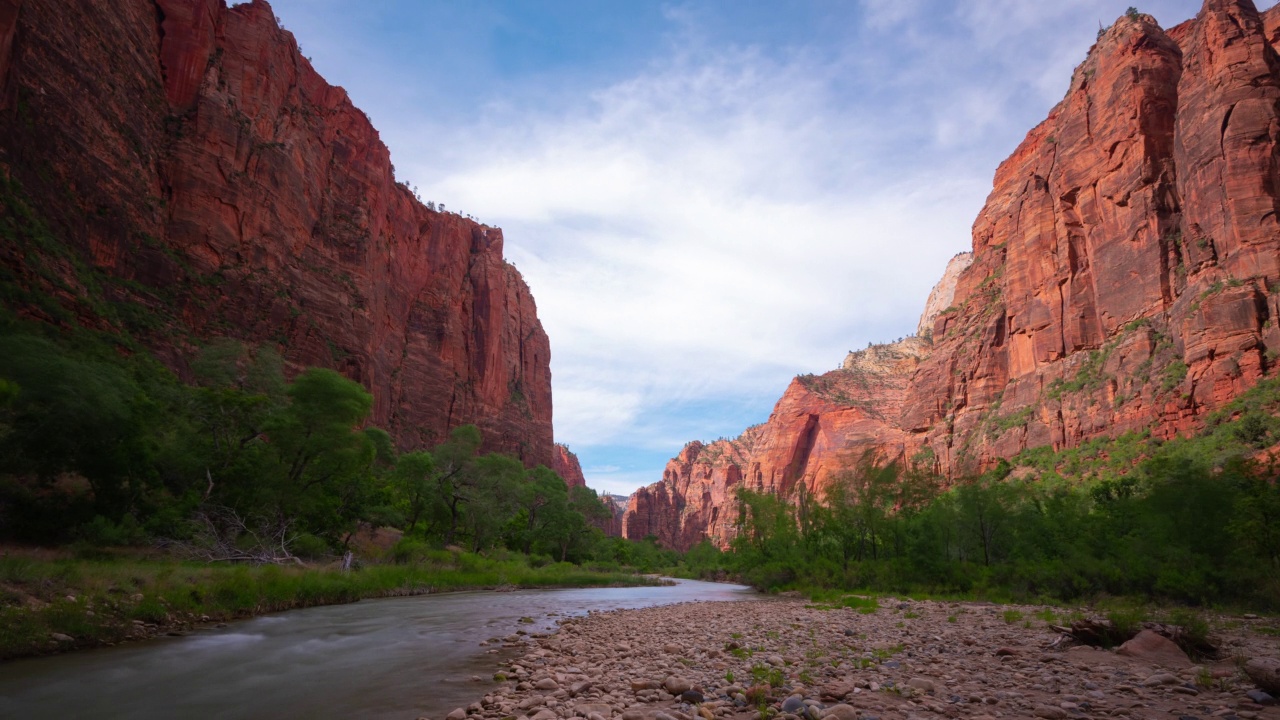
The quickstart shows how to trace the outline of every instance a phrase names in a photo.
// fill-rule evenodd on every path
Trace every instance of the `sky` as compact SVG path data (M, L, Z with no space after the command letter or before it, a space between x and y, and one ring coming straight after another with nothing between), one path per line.
M996 167L1061 98L1099 30L1127 11L1127 0L798 0L612 1L604 0L274 0L275 12L325 79L344 88L380 131L398 174L424 198L504 230L506 255L529 283L551 343L555 437L578 454L590 487L623 495L661 479L664 466L689 441L731 437L766 419L793 376L836 369L847 352L914 333L926 297L953 255L971 248L970 228L990 190ZM1198 0L1157 0L1138 6L1168 28L1195 15Z

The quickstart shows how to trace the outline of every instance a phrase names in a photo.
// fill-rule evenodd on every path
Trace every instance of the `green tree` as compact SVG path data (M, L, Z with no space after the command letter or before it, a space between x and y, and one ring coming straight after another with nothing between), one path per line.
M0 335L0 377L9 388L20 387L22 392L7 391L7 431L0 440L0 471L33 476L47 485L62 473L74 473L84 478L90 487L96 513L118 520L146 490L146 483L153 477L151 424L155 421L153 403L129 374L116 364L74 357L46 339L24 335Z
M435 448L433 452L436 462L435 478L437 489L433 528L438 528L442 533L443 545L448 546L454 543L467 506L475 497L474 489L478 481L475 464L476 456L482 441L481 431L475 425L465 425L454 429L450 434L450 439Z
M413 533L437 500L438 483L435 476L436 468L434 457L428 451L414 451L399 456L391 481L394 495L405 520L405 532Z
M490 453L476 459L471 483L463 514L463 527L473 551L477 552L494 546L501 539L501 531L518 508L524 477L524 467L517 459L498 453Z
M544 466L540 465L527 472L520 494L519 513L510 534L513 544L527 554L533 553L536 542L547 542L547 527L554 519L558 519L568 505L568 494L564 479Z
M300 374L287 388L288 405L268 418L263 427L270 459L264 484L267 494L265 508L281 522L301 521L307 531L336 541L337 534L348 529L360 517L361 503L372 481L372 469L377 458L378 442L359 427L365 421L372 406L372 396L358 384L331 370L312 368Z

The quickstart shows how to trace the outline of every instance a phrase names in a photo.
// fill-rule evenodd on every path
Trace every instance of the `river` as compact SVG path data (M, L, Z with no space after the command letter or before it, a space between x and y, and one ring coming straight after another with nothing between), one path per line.
M0 663L0 718L46 719L89 718L202 718L233 720L300 718L381 718L404 720L426 715L437 720L455 708L481 698L494 684L491 678L502 655L488 653L499 645L481 646L480 642L521 631L534 632L550 630L559 618L601 611L685 602L751 599L756 593L742 586L681 580L676 586L457 593L373 600L285 612L200 630L182 637L165 637L130 645Z

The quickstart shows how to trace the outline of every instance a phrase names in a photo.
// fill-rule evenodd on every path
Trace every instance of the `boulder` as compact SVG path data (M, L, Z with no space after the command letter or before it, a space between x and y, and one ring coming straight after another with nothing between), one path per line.
M1189 668L1194 664L1183 650L1172 641L1150 630L1142 630L1133 638L1121 645L1116 652L1121 655L1141 660L1164 667L1173 668Z
M1249 678L1260 688L1273 696L1280 695L1280 660L1273 658L1253 658L1246 662L1245 671Z

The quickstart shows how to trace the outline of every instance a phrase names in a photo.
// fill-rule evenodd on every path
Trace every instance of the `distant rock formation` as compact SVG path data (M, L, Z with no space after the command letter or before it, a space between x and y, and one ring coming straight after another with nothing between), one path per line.
M953 260L926 307L919 338L851 354L840 370L793 380L765 425L748 430L748 442L719 444L733 462L702 460L706 446L692 442L669 464L661 481L635 492L623 523L628 538L652 534L671 547L685 548L706 536L722 546L733 537L734 491L739 486L790 496L797 485L819 494L847 457L869 449L952 478L984 469L1029 447L1073 448L1089 439L1143 429L1163 438L1198 429L1205 416L1274 371L1280 351L1280 128L1280 6L1260 15L1249 0L1207 0L1197 17L1166 32L1147 14L1122 15L1099 39L1073 75L1067 95L998 168L992 192L974 225L972 258Z
M948 263L942 277L929 294L917 328L917 334L921 336L927 336L931 335L934 323L938 316L948 310L952 309L957 283L961 274L973 263L973 252L962 252L954 256Z
M550 468L561 477L569 488L581 486L586 487L586 481L578 458L565 444L555 443L553 447L553 453Z
M552 463L550 349L530 292L516 269L504 261L502 231L424 206L395 176L388 151L363 112L317 74L264 0L227 7L219 0L0 0L0 174L25 201L7 194L4 204L27 203L50 228L57 243L6 242L0 252L3 283L26 294L4 302L29 317L61 322L43 298L53 298L93 328L109 324L94 303L119 307L129 330L181 373L200 342L219 335L279 348L291 366L318 365L339 370L374 391L373 422L389 430L402 448L429 446L445 439L450 428L471 422L481 427L486 449L510 452L531 465Z

